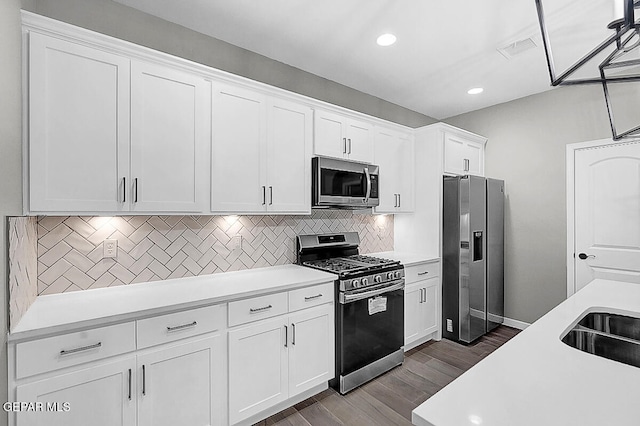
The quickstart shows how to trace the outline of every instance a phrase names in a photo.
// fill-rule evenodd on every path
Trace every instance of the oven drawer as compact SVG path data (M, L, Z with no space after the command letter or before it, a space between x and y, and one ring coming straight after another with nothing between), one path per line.
M137 348L140 349L185 338L218 330L225 327L225 323L224 310L222 305L215 305L150 318L137 321Z
M290 312L327 303L332 301L334 297L334 289L335 285L333 281L329 283L289 291L289 310Z
M135 329L134 321L116 325L60 335L16 344L16 377L21 378L101 359L136 350Z
M286 291L269 295L256 297L237 301L229 303L228 307L229 327L231 327L242 324L266 318L277 316L288 312L288 299Z
M418 281L430 278L436 276L440 275L440 261L435 261L433 262L423 263L406 267L405 268L405 281L407 285Z

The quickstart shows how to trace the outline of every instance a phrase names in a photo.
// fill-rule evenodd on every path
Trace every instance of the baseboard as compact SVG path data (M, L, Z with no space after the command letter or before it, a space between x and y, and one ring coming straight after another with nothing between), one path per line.
M525 322L505 317L504 318L503 325L523 330L529 326L530 324Z

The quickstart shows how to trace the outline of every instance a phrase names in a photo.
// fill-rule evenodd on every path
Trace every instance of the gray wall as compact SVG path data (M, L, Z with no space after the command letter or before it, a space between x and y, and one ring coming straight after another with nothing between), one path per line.
M2 348L0 352L0 401L7 401L7 362L6 339L8 311L7 234L7 216L20 215L22 210L21 149L21 49L20 20L19 16L20 0L1 0L0 5L0 62L0 199L0 276L0 333L0 344ZM0 425L7 424L7 417L4 411L0 411Z
M32 12L181 57L255 80L384 119L411 127L418 127L436 122L433 118L415 112L378 98L235 46L141 12L110 0L22 0L23 8Z
M507 317L530 323L536 320L566 298L566 144L612 137L601 86L589 86L561 87L550 91L447 119L448 123L488 137L486 148L486 175L506 180L505 257L505 313Z

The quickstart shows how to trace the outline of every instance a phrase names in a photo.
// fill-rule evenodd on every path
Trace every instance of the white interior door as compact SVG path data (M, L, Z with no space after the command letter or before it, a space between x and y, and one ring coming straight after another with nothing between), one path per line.
M591 148L579 149L575 151L574 192L575 205L574 214L575 221L574 248L574 291L578 290L594 279L601 278L640 283L640 142L613 144Z

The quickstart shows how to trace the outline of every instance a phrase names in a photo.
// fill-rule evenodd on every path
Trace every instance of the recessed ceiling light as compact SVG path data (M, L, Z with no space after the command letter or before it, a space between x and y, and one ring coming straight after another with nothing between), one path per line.
M474 95L482 93L484 89L479 87L477 88L475 88L469 89L467 93L471 95Z
M395 43L397 39L396 36L390 33L380 35L377 39L377 44L381 46L389 46Z

